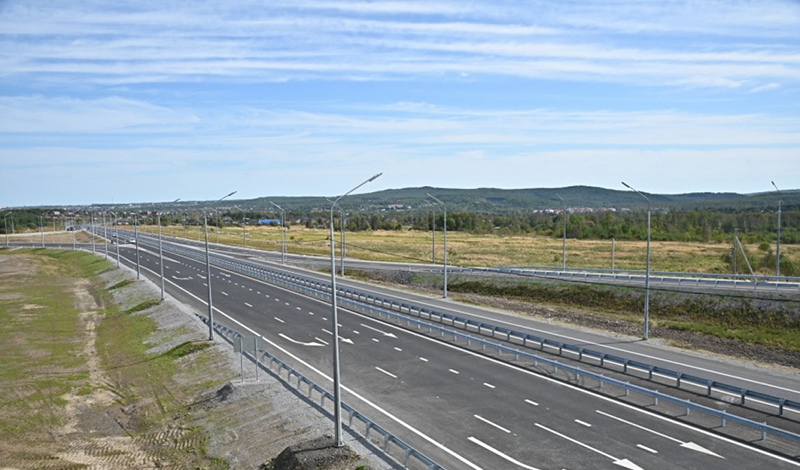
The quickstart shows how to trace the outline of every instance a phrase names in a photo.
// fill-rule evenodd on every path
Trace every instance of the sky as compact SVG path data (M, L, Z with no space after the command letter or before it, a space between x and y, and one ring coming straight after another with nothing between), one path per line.
M390 1L320 0L74 1L0 0L0 206L215 200L235 190L237 200L268 196L333 196L343 194L376 173L384 174L358 191L425 186L457 188L553 188L582 184L624 190L621 181L648 193L725 192L749 193L800 187L800 0L587 0L561 1L458 0Z

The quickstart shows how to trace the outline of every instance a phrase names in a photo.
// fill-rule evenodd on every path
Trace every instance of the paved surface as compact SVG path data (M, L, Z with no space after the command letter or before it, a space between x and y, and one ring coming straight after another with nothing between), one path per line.
M752 446L685 425L560 382L482 356L342 309L339 312L344 400L450 469L611 469L615 468L644 469L767 469L800 468L798 461L770 454ZM216 320L264 337L266 349L274 350L322 385L329 386L331 324L329 304L213 267L211 277ZM432 304L511 323L533 331L543 326L552 334L568 336L628 354L644 354L676 366L704 369L770 389L796 394L796 380L726 364L729 372L722 372L723 363L667 351L644 344L608 344L608 338L574 331L561 331L537 323L434 299L416 298ZM168 253L164 268L169 293L204 313L206 293L205 265ZM143 275L156 276L159 269L156 254L142 250ZM122 257L135 260L134 249L123 245Z

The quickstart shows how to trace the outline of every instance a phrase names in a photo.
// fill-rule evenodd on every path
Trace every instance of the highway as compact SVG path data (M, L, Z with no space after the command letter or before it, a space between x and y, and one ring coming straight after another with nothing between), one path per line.
M344 400L449 469L570 469L589 468L670 469L723 468L762 469L800 468L800 462L761 449L668 419L651 412L507 364L473 352L342 309L339 310ZM212 283L216 319L242 332L250 331L264 337L266 347L322 385L330 386L330 304L214 267ZM169 294L205 313L205 265L168 253L164 268ZM159 269L157 255L142 249L143 274L155 280ZM121 252L129 264L135 259L134 249L124 245Z

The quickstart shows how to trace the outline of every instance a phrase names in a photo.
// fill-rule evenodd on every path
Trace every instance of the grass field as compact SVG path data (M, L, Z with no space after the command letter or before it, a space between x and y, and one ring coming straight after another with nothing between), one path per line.
M538 236L507 236L481 235L450 231L448 235L448 264L464 266L561 266L562 239ZM433 260L431 232L404 231L371 231L346 233L346 256L359 259L416 263L429 263ZM651 269L658 271L721 273L730 272L722 258L730 251L730 244L666 242L651 242ZM567 239L567 267L612 268L612 241ZM326 256L330 253L327 230L293 227L287 231L287 252L292 253ZM613 266L618 269L645 269L646 241L616 241ZM247 246L276 251L281 250L280 227L247 227ZM210 230L210 241L239 246L243 245L243 233L240 227L226 227L220 230L212 226ZM198 240L203 238L196 227L169 226L163 229L163 234ZM782 257L800 259L800 246L783 244L781 248ZM443 255L442 232L436 232L436 262L441 263ZM746 247L753 256L763 256L756 245ZM341 235L335 234L338 252ZM147 232L154 233L155 227L143 227Z
M154 345L146 343L158 326L146 314L138 314L135 305L152 305L152 298L129 298L134 307L120 309L98 275L110 267L109 262L90 254L65 250L24 249L12 251L0 250L0 379L0 458L7 467L21 469L52 468L155 468L171 462L170 468L227 468L226 463L206 455L205 438L198 430L180 425L173 415L191 401L197 392L209 386L208 382L197 381L188 386L174 387L174 378L179 372L179 358L193 353L204 354L207 342L187 343L160 354L147 352ZM136 289L128 283L120 283L119 289ZM220 384L229 377L218 377Z

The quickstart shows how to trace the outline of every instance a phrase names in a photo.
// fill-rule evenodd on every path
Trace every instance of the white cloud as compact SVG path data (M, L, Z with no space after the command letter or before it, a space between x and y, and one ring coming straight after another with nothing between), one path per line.
M780 88L780 84L776 83L772 82L774 83L769 83L764 85L753 88L748 92L750 93L758 93L768 91L776 90Z

